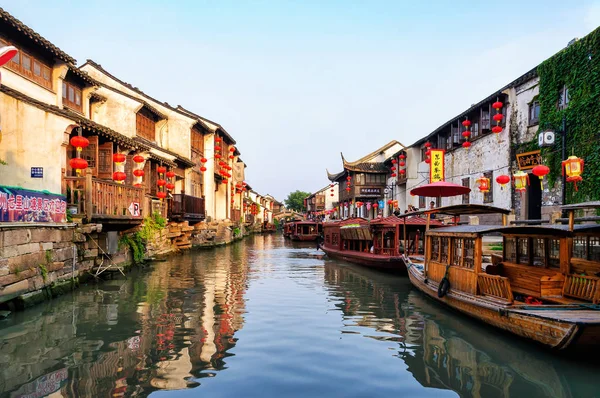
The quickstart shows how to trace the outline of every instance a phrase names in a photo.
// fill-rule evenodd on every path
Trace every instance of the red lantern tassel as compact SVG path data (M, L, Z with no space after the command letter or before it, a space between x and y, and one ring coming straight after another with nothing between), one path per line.
M574 181L574 188L575 192L578 192L577 181Z

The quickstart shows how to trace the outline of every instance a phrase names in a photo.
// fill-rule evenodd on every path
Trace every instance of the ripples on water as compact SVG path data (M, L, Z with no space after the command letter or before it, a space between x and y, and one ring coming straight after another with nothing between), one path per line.
M600 396L599 367L561 358L442 308L411 288L407 278L384 274L327 259L310 244L292 243L277 235L251 237L232 246L177 256L129 275L128 280L113 280L90 286L0 321L0 397L35 397L208 396L212 397L291 396L364 397L368 396L561 397Z

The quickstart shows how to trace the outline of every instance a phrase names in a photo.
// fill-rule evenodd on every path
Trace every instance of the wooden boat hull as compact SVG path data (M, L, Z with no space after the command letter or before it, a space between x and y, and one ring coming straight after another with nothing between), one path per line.
M435 300L463 313L496 327L520 336L537 342L557 350L583 350L592 349L597 350L600 337L600 310L572 310L558 308L554 311L545 309L531 310L531 306L521 309L517 306L510 306L497 304L480 296L475 296L450 289L445 297L439 298L437 294L438 283L424 278L422 271L413 266L408 266L409 279L414 286Z
M325 246L320 247L329 257L346 261L352 263L367 267L374 268L397 271L397 272L406 273L406 266L401 256L394 257L375 255L367 253L348 251L342 251L329 248Z
M297 235L293 234L289 236L292 240L299 241L314 241L317 239L318 235Z

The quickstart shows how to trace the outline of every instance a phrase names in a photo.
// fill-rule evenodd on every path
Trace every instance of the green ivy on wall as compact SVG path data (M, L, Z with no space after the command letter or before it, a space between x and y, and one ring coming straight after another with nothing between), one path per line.
M541 108L540 117L540 132L550 129L557 132L562 130L562 121L564 116L566 122L567 140L567 156L574 155L584 159L585 163L582 183L578 183L579 192L575 192L571 183L567 183L567 203L576 203L591 200L600 200L600 28L599 28L542 63L537 69L540 81L539 100ZM553 185L556 180L561 178L561 157L562 136L558 133L554 147L542 149L542 155L546 164L550 169L549 182ZM564 88L568 89L568 104L563 110L558 107L560 93Z

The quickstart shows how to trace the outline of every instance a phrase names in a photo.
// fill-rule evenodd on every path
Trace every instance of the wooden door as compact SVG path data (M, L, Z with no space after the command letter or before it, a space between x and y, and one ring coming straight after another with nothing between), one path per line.
M97 177L101 179L112 179L113 167L112 159L113 153L113 142L108 142L103 144L98 147L98 172Z

